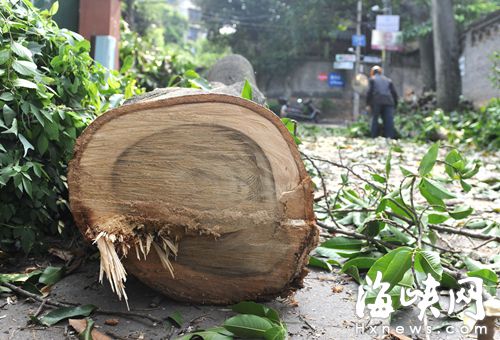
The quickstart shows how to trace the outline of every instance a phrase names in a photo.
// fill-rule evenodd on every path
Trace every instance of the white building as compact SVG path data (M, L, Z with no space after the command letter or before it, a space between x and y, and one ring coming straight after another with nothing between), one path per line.
M206 37L206 31L201 22L202 16L201 10L193 1L189 0L169 0L168 2L180 12L184 16L187 18L189 26L186 35L186 40L195 40Z

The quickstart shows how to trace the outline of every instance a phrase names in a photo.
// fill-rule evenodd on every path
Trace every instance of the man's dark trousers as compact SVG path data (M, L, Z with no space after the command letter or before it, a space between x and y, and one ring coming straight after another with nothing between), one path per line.
M381 116L383 121L383 125L384 137L395 139L394 116L394 106L390 105L373 105L372 110L371 136L371 137L375 139L378 135L379 126L378 121L379 116Z

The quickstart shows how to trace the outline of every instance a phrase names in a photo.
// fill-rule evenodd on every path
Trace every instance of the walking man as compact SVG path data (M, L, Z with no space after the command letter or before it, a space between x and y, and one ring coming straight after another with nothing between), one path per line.
M398 102L398 96L391 79L383 75L383 69L379 66L373 66L370 73L369 89L367 95L367 105L370 105L372 117L371 128L371 137L375 139L378 135L378 124L379 116L381 116L383 121L383 131L384 137L394 139L396 136L396 132L394 126L394 110Z

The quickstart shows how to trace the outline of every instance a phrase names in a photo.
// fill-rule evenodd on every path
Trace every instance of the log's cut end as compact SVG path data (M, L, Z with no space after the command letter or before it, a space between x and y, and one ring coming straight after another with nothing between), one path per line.
M95 120L78 139L68 175L71 208L77 225L86 237L96 243L101 254L101 280L106 274L115 293L126 298L124 285L127 270L146 284L175 299L199 303L232 303L243 300L260 300L287 295L301 286L309 253L318 243L318 231L314 225L312 186L293 140L279 119L271 112L258 104L233 96L209 93L179 91L177 95L149 98L110 111Z

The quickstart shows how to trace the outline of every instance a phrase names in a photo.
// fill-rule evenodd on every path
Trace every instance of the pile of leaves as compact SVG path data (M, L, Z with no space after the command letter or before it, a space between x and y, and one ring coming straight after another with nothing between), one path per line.
M491 100L489 104L476 111L469 105L463 106L455 111L448 113L436 108L432 97L413 105L403 102L399 104L395 117L395 125L399 138L407 138L425 142L441 140L455 146L461 144L475 146L482 149L495 150L500 149L500 99L496 98ZM348 133L351 137L366 137L370 135L371 117L363 116L359 120L349 126Z
M39 234L52 234L63 231L65 222L70 220L67 204L66 165L72 155L75 139L96 115L119 104L126 98L138 93L133 81L122 76L117 71L110 71L93 61L90 55L90 43L74 32L59 28L51 18L58 10L57 2L48 10L39 11L28 0L0 0L0 166L0 236L2 249L21 248L28 253L35 243L39 243Z
M389 284L388 294L392 297L393 309L400 308L400 293L402 288L416 289L424 286L423 282L429 274L444 287L454 289L458 287L458 279L465 277L477 277L483 280L485 292L495 297L500 269L500 255L486 258L474 257L444 242L440 233L455 233L479 240L482 244L500 242L500 226L497 221L473 216L474 209L468 205L454 203L453 199L457 198L457 191L450 188L455 184L463 194L471 190L470 179L478 173L481 165L479 161L470 161L456 149L449 148L444 159L438 159L439 144L430 147L421 160L417 169L400 166L403 179L394 178L392 152L402 152L397 145L393 147L387 158L384 171L376 171L370 165L356 164L367 171L359 174L355 167L304 154L310 173L315 176L318 193L322 195L315 208L319 218L318 225L337 236L324 240L312 255L310 265L331 271L336 265L343 272L350 275L361 285L365 285L368 278L373 283L379 271L382 275L382 281ZM327 192L324 173L320 169L319 163L342 169L340 188L333 196ZM367 295L367 302L373 303L373 292Z

